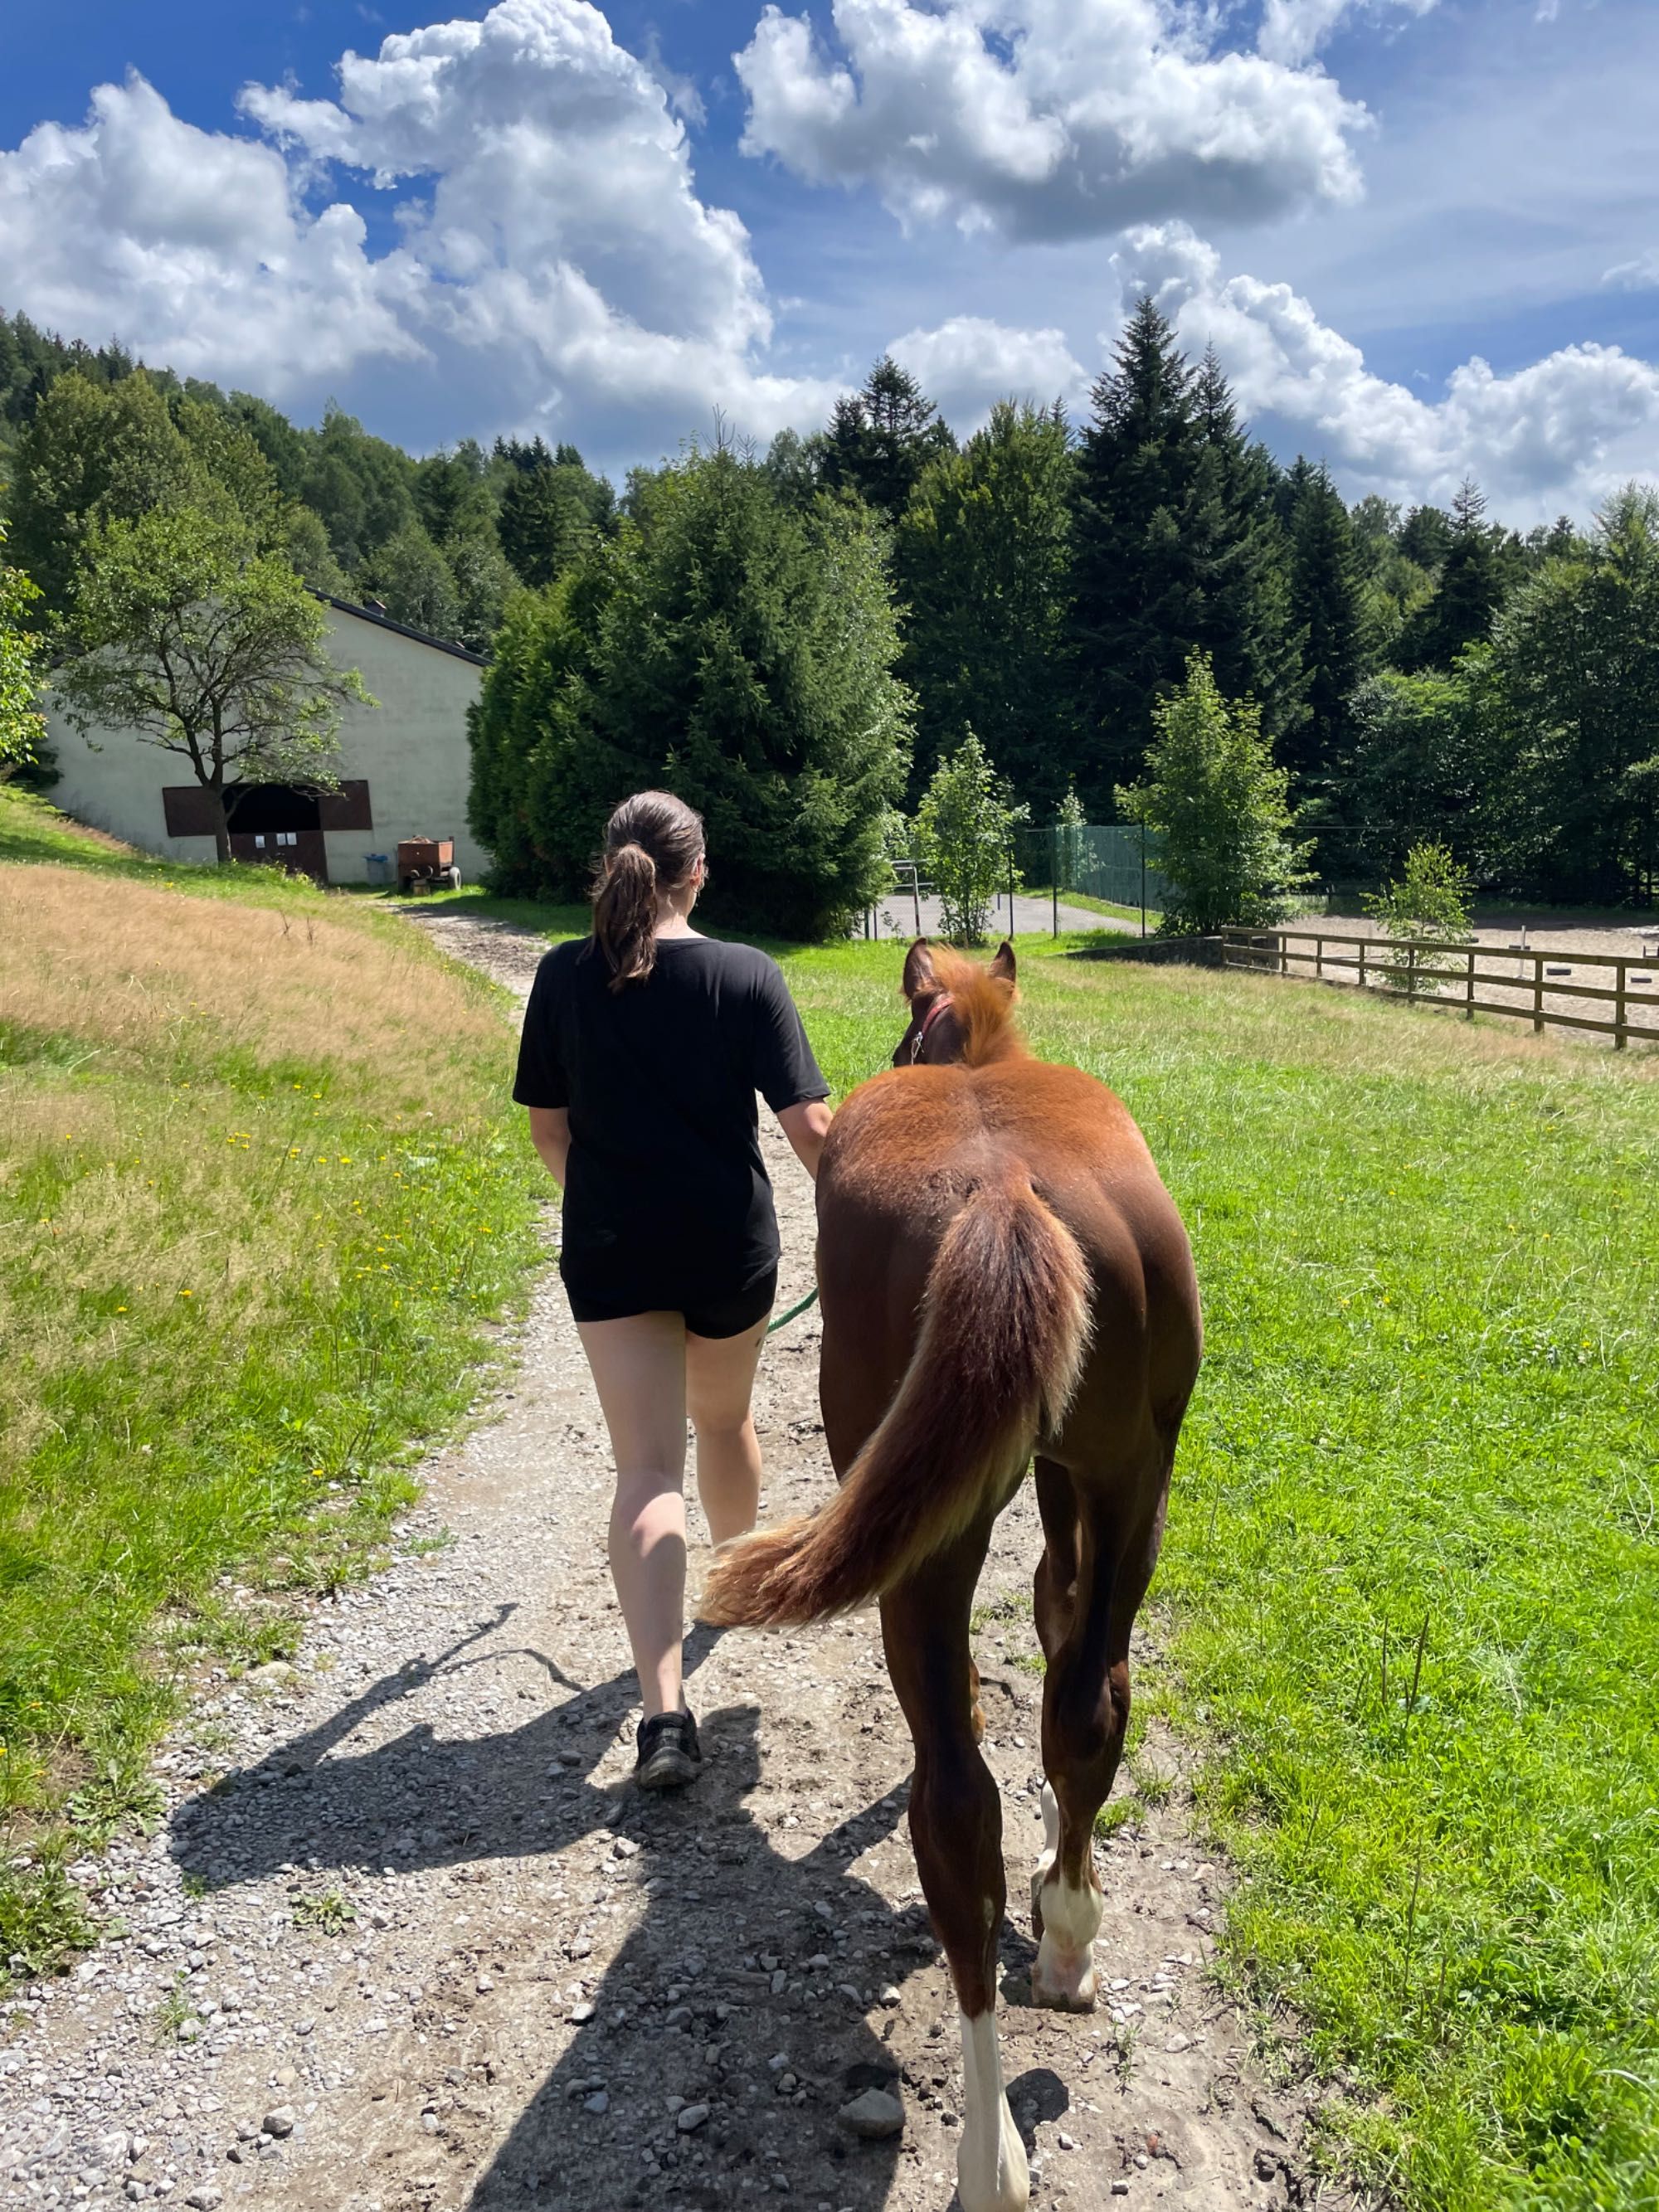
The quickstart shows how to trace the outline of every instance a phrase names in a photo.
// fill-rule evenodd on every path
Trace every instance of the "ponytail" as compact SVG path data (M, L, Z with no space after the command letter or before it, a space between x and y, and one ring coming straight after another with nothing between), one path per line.
M654 967L659 872L651 854L638 843L630 842L605 855L592 899L593 936L611 969L610 989L617 992L631 982L645 981Z
M614 811L607 826L605 852L596 873L592 892L592 940L611 969L609 987L614 993L649 978L655 963L655 939L659 899L684 884L704 853L704 831L701 816L672 794L657 790L634 794Z

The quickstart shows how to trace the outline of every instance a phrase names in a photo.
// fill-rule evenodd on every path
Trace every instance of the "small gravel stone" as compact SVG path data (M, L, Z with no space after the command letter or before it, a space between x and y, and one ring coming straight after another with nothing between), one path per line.
M594 2019L597 2008L592 2002L582 2001L573 2006L568 2015L569 2021L579 2026Z
M709 2118L711 2107L706 2101L686 2105L676 2116L676 2127L681 2134L690 2134L701 2128Z
M603 2115L609 2111L610 2100L608 2094L601 2090L591 2094L583 2100L583 2110L595 2115Z
M292 2134L295 2124L295 2117L292 2106L279 2106L268 2112L261 2121L261 2132L274 2138L283 2138Z

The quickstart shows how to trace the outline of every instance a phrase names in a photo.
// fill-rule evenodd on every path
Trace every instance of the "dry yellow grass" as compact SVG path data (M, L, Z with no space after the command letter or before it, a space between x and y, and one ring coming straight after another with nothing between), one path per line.
M444 1115L457 1064L472 1061L481 1046L501 1049L501 1022L486 994L398 924L364 915L336 921L297 902L270 907L220 901L73 869L30 865L0 872L0 1018L33 1033L85 1040L96 1053L142 1058L241 1055L259 1069L289 1061L371 1076L406 1109Z
M67 1847L52 1825L74 1785L73 1817L94 1832L144 1799L143 1750L173 1695L150 1644L160 1613L254 1652L271 1632L269 1609L236 1622L213 1599L214 1578L231 1565L253 1582L276 1557L289 1577L344 1572L408 1490L398 1464L412 1440L454 1419L469 1399L483 1321L512 1297L537 1249L533 1222L545 1181L507 1105L514 1034L495 994L394 919L301 886L234 878L187 888L105 868L97 865L0 865L0 1954L46 1960L76 1923L66 1892L8 1868L7 1830L31 1834L38 1853Z

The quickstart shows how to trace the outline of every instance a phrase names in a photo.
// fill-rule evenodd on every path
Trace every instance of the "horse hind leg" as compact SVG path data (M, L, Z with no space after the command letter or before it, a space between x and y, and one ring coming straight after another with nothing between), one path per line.
M1034 1622L1046 1663L1054 1665L1070 1632L1075 1609L1079 1560L1080 1532L1076 1491L1069 1471L1058 1463L1038 1455L1035 1462L1036 1489L1045 1542L1033 1580ZM1040 1939L1043 1932L1042 1891L1058 1855L1060 1825L1057 1802L1051 1784L1045 1779L1042 1796L1046 1841L1031 1875L1031 1905L1034 1932Z
M999 1793L976 1745L969 1638L972 1595L991 1531L987 1520L881 1601L881 1617L889 1669L915 1747L908 1818L918 1871L937 1934L945 1949L959 2004L964 2073L963 2126L957 2160L961 2212L1023 2212L1030 2195L1027 2160L1004 2092L995 2012L999 1945L1006 1901Z
M1104 1910L1093 1850L1094 1820L1109 1793L1121 1756L1130 1707L1128 1646L1131 1626L1151 1575L1162 1517L1155 1504L1129 1547L1121 1545L1117 1515L1092 1504L1080 1485L1082 1513L1076 1600L1065 1641L1050 1656L1045 1683L1042 1726L1045 1843L1034 1877L1034 1925L1041 1941L1031 1977L1035 2002L1066 2009L1091 2010L1097 1998L1092 1948Z

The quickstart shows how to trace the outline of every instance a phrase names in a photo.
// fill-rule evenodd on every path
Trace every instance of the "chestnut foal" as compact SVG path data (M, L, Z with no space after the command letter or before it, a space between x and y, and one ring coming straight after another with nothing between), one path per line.
M1046 1844L1033 1877L1036 2002L1088 2009L1096 1997L1091 1948L1103 1912L1091 1833L1119 1763L1129 1709L1129 1632L1157 1559L1176 1439L1200 1359L1200 1308L1188 1237L1133 1121L1115 1095L1085 1073L1031 1059L1011 1024L1015 959L1006 943L988 970L918 940L902 979L911 1018L890 1072L860 1087L836 1114L817 1176L822 1412L840 1492L814 1516L742 1540L714 1564L702 1609L711 1622L767 1626L806 1623L878 1596L886 1662L915 1745L908 1816L920 1875L961 2007L966 2097L957 2177L963 2212L1014 2212L1029 2200L1027 2160L1003 2093L994 2014L999 1940L1006 1899L999 1792L976 1746L982 1730L969 1639L970 1607L994 1523L1033 1457L1045 1547L1035 1579L1036 1625L1047 1662L1042 1719Z

